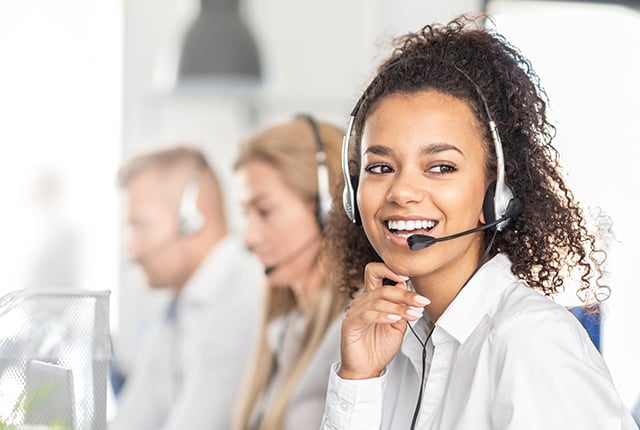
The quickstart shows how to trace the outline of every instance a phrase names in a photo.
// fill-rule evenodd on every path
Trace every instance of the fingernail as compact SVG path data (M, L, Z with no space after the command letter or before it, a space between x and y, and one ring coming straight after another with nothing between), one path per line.
M414 301L424 306L425 305L427 305L431 303L429 299L425 297L420 295L416 295L415 297L414 295Z
M388 314L387 317L390 320L396 322L394 321L399 321L401 318L401 316L394 314Z
M410 278L410 277L402 275L398 276L404 281L408 281Z
M417 318L422 317L424 312L423 308L417 308L409 307L406 312L407 314L408 315Z

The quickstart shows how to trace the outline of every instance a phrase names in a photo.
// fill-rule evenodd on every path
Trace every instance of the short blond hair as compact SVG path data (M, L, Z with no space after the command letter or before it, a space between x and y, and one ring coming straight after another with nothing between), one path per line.
M130 158L122 164L117 175L117 182L119 187L126 188L131 182L135 178L141 174L150 170L155 169L167 171L184 166L191 165L194 171L206 172L210 172L217 184L217 179L203 152L194 146L182 145L174 146L138 154Z

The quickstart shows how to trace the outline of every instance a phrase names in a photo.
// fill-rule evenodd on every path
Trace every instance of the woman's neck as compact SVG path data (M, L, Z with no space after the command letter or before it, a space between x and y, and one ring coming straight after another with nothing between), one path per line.
M430 299L431 303L424 308L431 321L435 323L450 305L473 274L479 263L479 257L475 259L468 258L457 264L452 265L436 272L425 276L412 278L411 281L417 293Z
M315 302L322 285L323 278L319 263L315 263L311 267L307 274L298 281L294 282L291 286L296 302L296 306L299 312L308 317L314 306L313 306Z

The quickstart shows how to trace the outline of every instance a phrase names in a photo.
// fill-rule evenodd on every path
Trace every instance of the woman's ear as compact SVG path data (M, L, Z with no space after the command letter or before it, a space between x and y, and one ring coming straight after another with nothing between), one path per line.
M479 218L479 223L482 225L486 224L486 220L485 218L484 211L481 211Z

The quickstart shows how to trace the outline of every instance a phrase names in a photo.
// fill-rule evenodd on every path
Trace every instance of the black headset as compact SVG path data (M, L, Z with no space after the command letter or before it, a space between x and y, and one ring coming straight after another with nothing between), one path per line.
M317 204L317 211L316 216L321 229L325 224L327 218L332 206L332 200L330 192L329 178L328 169L326 163L326 154L324 148L324 143L321 138L318 125L314 118L308 114L299 114L295 117L305 120L309 125L312 131L316 145L317 180L318 189Z
M514 193L510 186L506 183L503 150L497 127L491 116L486 99L477 84L463 71L455 65L449 65L467 79L474 87L481 101L486 114L491 135L495 148L497 164L497 179L488 186L482 206L486 224L493 223L503 218L505 219L490 228L501 232L509 223L520 212L522 205L519 199L515 197ZM355 196L359 179L358 175L350 175L349 166L349 144L356 116L366 94L381 73L409 60L419 59L428 57L408 57L391 63L373 79L357 102L350 115L346 132L343 139L342 148L342 167L344 179L343 206L348 217L353 223L360 225L361 221Z
M202 213L197 204L200 188L200 176L198 175L190 180L185 186L183 190L180 202L178 214L178 228L180 235L185 236L193 235L201 229L203 228L205 221Z

